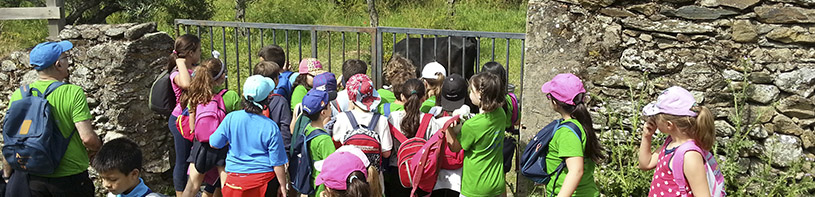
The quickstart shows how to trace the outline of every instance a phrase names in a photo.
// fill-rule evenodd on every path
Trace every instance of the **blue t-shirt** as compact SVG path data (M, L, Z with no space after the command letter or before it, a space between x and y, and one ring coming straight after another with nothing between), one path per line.
M292 83L290 83L289 79L292 75L293 74L290 70L280 74L279 77L279 81L275 90L274 91L275 94L277 94L281 95L286 98L287 102L291 100L292 89Z
M240 110L228 114L215 132L210 136L210 143L213 147L222 148L228 144L230 145L226 160L226 171L238 173L257 173L274 172L274 166L281 166L288 162L284 147L284 143L277 124L266 116L249 113L244 110Z

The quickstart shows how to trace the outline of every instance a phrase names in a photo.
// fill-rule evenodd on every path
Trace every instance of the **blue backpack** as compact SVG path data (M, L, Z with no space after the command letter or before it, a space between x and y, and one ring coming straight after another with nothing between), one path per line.
M291 157L289 161L296 161L297 163L289 165L288 168L292 182L292 186L298 193L311 195L315 194L314 180L312 175L314 162L310 156L308 144L312 139L321 135L329 135L323 129L316 129L307 136L304 135L305 131L296 133L297 137L293 139L291 149Z
M553 138L556 131L561 128L566 128L570 130L582 141L581 131L576 124L571 121L564 121L560 119L552 122L539 131L530 141L527 145L521 157L521 164L523 165L521 169L521 174L526 177L539 184L547 184L552 178L553 175L556 182L565 167L565 160L561 162L558 166L547 166L546 161L546 156L549 150L549 144ZM548 174L546 169L554 168L553 174Z
M57 122L52 113L52 107L45 98L64 83L56 81L49 85L44 94L35 88L30 88L29 85L25 85L20 88L21 99L13 102L7 113L3 126L4 145L2 149L3 155L13 169L35 174L52 174L59 164L66 151L68 145L76 130L70 134L69 138L65 138L57 126ZM36 96L31 95L36 91Z

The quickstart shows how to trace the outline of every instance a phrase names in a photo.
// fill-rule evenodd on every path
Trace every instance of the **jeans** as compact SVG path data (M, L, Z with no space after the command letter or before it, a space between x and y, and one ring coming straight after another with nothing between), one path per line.
M188 179L187 170L190 164L186 161L190 154L190 151L192 147L192 142L189 141L182 136L176 127L177 116L170 115L168 122L169 129L173 136L174 143L175 149L175 163L173 171L173 182L175 191L184 191Z

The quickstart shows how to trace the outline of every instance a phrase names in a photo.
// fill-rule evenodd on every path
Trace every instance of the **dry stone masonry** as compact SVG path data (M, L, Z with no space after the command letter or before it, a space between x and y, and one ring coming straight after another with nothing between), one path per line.
M623 0L531 0L528 7L525 79L546 79L524 81L523 100L545 100L539 86L558 73L571 72L580 75L592 96L591 111L596 129L615 131L601 133L601 139L618 141L632 134L632 124L642 124L629 119L640 111L642 103L654 100L660 91L674 85L682 86L690 90L702 104L712 108L716 118L717 142L726 146L731 137L738 132L737 122L742 122L749 137L756 145L741 152L739 161L723 161L741 163L745 174L768 162L778 170L783 170L796 162L803 162L804 172L815 172L815 95L815 0L659 0L645 1ZM521 135L527 140L555 117L548 106L533 102L523 102L523 122L528 128ZM734 101L744 95L747 104L741 117L737 116ZM771 155L772 161L760 160L760 154ZM618 122L626 129L619 130ZM641 92L645 95L641 101L639 96Z
M172 50L173 39L165 32L157 32L155 22L145 24L89 25L67 26L60 34L60 38L74 42L75 48L69 51L75 65L71 69L70 83L80 86L85 90L91 111L96 132L106 141L121 137L126 137L133 140L139 144L144 154L144 169L142 176L150 187L159 192L171 191L171 183L169 177L163 174L169 175L171 150L173 146L172 137L167 128L167 117L157 115L148 108L148 93L154 79L167 66L166 58ZM28 50L13 53L6 57L0 58L0 80L5 81L4 85L0 86L0 93L2 97L0 118L5 115L10 96L21 84L29 83L36 79L36 71L28 65ZM101 182L97 179L97 190L102 192Z

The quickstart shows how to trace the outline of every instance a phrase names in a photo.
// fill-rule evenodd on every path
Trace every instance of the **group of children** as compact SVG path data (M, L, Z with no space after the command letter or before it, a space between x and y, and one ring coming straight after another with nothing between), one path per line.
M409 196L412 191L399 183L400 176L396 157L402 143L396 135L410 138L421 136L428 137L443 131L447 150L464 158L457 169L440 169L433 190L419 193L434 196L505 196L504 144L505 131L518 127L517 109L507 91L507 73L499 63L491 62L484 65L482 71L468 80L457 74L448 75L442 64L433 63L423 66L421 76L417 76L414 66L405 58L395 55L383 70L388 85L378 90L367 75L367 65L361 60L347 60L343 65L341 78L324 70L318 60L311 58L301 60L297 73L288 71L285 53L277 46L264 47L258 55L262 61L255 66L253 75L244 81L242 95L219 87L226 77L224 66L215 58L200 62L200 40L191 34L177 37L170 64L172 85L179 102L168 123L175 140L176 159L173 178L177 196L196 196L202 183L206 183L204 195L245 196L288 196L302 189L290 184L300 180L293 176L292 166L312 165L310 177L311 196ZM697 105L689 91L673 86L660 95L656 103L646 106L643 112L647 119L639 154L640 169L656 169L649 196L672 194L710 194L704 171L693 170L705 166L713 141L713 117L708 109ZM568 122L577 126L576 132L564 127L556 130L544 159L548 167L564 163L562 175L546 183L548 195L569 196L600 196L594 180L594 169L605 157L587 108L589 98L581 80L573 74L559 74L540 88L546 96L553 111L561 116L559 123ZM140 161L107 163L105 148L120 146L108 141L94 161L108 190L115 194L150 193L138 176ZM207 140L187 140L178 129L178 117L196 114L196 108L216 100L222 105L225 116ZM686 180L674 179L673 154L676 147L687 144L698 147L683 154ZM671 136L659 151L651 152L651 142L655 129ZM443 124L454 117L458 117L457 124L447 127ZM302 163L299 158L308 153L311 162ZM131 155L122 153L109 156L117 158ZM300 150L297 143L305 143L305 149ZM547 173L552 174L556 169L546 168ZM117 175L104 174L119 170Z

